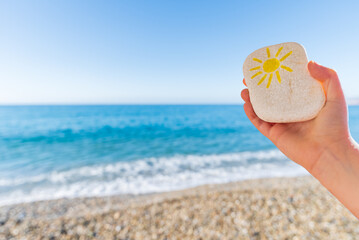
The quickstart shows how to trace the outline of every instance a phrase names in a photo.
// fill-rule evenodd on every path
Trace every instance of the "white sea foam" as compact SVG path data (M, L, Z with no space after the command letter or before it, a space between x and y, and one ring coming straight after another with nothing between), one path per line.
M295 176L307 174L304 169L293 163L277 150L268 150L270 151L247 152L213 155L195 155L175 156L167 158L150 158L129 162L121 162L103 165L87 166L60 172L52 172L38 176L13 179L0 179L0 188L7 189L5 193L0 193L0 205L4 205L16 203L51 199L96 196L104 196L122 194L140 194L178 190L205 184L225 183L229 182L255 178Z

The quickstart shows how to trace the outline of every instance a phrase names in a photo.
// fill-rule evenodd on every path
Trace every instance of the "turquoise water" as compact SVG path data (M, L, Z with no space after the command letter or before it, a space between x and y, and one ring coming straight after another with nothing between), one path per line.
M222 183L253 178L281 176L293 176L306 174L305 170L292 163L277 150L273 144L259 133L247 119L241 106L233 105L193 106L159 106L4 106L0 108L0 204L67 197L112 195L117 194L140 194L181 189L209 183ZM353 137L359 139L359 107L350 107L350 125Z

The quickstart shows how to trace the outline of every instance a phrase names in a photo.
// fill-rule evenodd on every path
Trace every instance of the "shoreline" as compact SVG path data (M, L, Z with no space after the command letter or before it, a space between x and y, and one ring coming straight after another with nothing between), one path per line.
M253 187L260 189L286 188L288 186L281 186L278 181L290 179L289 180L297 179L294 183L295 185L300 186L312 178L309 174L305 176L279 177L259 178L249 179L225 183L211 183L183 189L168 191L137 194L119 194L100 196L67 197L61 198L39 200L24 202L2 205L0 205L0 215L5 209L18 208L25 208L32 207L36 208L42 205L64 204L64 206L67 204L76 205L96 200L104 204L114 204L118 203L122 205L130 203L135 203L139 201L144 201L147 203L152 203L153 201L166 200L186 196L190 196L198 193L202 194L209 191L214 191L218 190L222 191L241 190L247 190Z
M50 200L10 205L0 207L0 238L8 239L25 237L32 238L51 237L65 239L80 237L102 239L114 238L121 239L200 239L243 239L266 239L287 237L291 238L295 236L309 238L342 239L359 237L359 221L310 175L305 177L255 179L223 184L210 184L184 190L140 195L128 195Z

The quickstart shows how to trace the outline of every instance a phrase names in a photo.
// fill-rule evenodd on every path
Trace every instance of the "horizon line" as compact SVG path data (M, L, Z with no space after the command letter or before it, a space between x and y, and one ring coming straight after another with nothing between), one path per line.
M0 107L28 107L55 106L227 106L244 105L244 101L240 103L111 103L107 104L99 103L70 103L72 104L66 103L62 104L58 103L39 104L33 103L35 104L0 104ZM347 106L359 106L359 103L347 103Z
M126 105L144 105L142 106L149 105L242 105L244 104L243 100L242 102L232 103L5 103L7 104L0 103L0 106L103 106Z

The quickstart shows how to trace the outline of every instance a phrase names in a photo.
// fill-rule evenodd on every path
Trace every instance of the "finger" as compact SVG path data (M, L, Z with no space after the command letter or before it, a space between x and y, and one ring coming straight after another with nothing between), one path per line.
M247 116L252 123L263 135L268 137L269 135L270 130L272 126L271 124L262 120L258 117L254 111L251 103L250 102L246 102L243 106L245 112Z
M245 79L243 77L243 83L247 88L247 85Z
M332 69L323 66L316 63L312 61L311 60L308 64L308 69L312 77L321 82L325 92L326 92L328 102L329 101L333 101L344 100L344 96L338 76L336 72Z
M242 99L246 102L250 102L249 92L248 89L243 89L241 93L241 95Z

